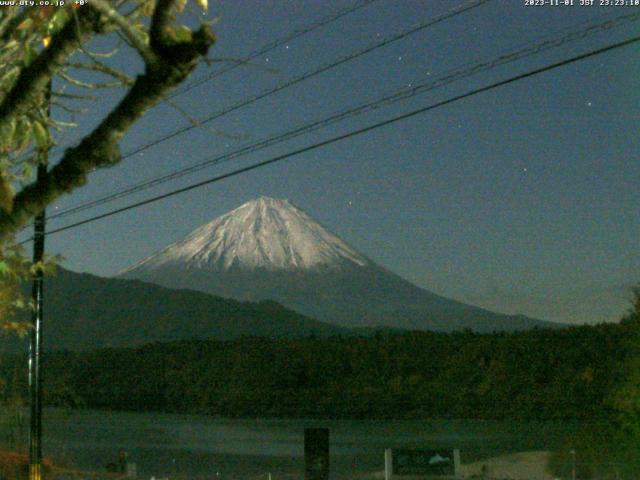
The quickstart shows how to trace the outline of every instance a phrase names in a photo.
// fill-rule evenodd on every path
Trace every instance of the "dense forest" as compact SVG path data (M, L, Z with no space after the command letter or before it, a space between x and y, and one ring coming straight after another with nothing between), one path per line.
M632 312L621 323L507 333L481 334L468 331L455 333L413 332L379 332L372 335L267 339L253 336L228 341L196 340L149 344L141 347L77 352L46 353L43 365L45 376L45 403L50 406L205 414L228 417L422 418L529 419L578 420L583 427L554 455L550 467L556 476L569 477L572 451L580 451L582 462L577 465L580 478L636 478L640 470L640 331L640 289ZM26 396L26 356L6 355L0 358L1 396L5 406L19 405Z
M154 344L130 349L106 349L90 352L60 352L47 354L44 360L46 404L67 405L95 408L200 413L225 416L306 416L372 418L452 417L461 418L586 418L602 414L603 402L619 381L620 367L626 355L626 341L633 327L629 324L609 325L491 334L418 332L378 334L373 336L285 339L246 338L230 341L208 341L198 340ZM0 362L5 378L26 378L24 374L15 374L18 365L27 365L23 358L13 356ZM14 388L7 388L6 395L16 395Z

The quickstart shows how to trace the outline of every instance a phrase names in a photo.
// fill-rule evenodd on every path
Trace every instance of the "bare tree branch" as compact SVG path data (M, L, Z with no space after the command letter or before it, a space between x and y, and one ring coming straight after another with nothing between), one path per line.
M153 10L152 22L149 29L150 45L154 52L162 56L164 48L169 44L166 38L166 29L171 20L171 10L176 0L157 0L154 11Z
M147 44L144 38L136 28L122 15L107 2L104 0L91 0L91 5L99 11L115 24L119 30L127 39L131 44L140 54L146 63L151 63L156 61L154 52Z
M27 18L29 14L36 7L31 7L18 11L19 7L11 6L4 10L3 11L3 17L0 23L0 40L4 42L8 41L14 33L18 26Z
M248 137L247 135L235 134L230 134L205 125L186 110L171 100L165 98L165 102L182 115L195 127L201 129L206 132L212 133L214 135L229 139L236 140L241 140Z
M76 30L76 26L73 21L68 21L62 29L53 39L50 46L41 52L32 64L22 70L13 87L3 99L0 105L0 123L28 108L30 102L36 93L44 91L51 78L62 66L66 60L80 44L81 40ZM100 31L103 27L96 11L90 8L83 8L79 14L79 21L80 35L84 35L90 31Z
M62 131L65 129L78 127L78 124L75 122L67 122L59 120L52 120L48 122L48 125L50 125L58 131Z
M73 94L67 93L62 90L57 90L52 92L52 96L55 97L66 98L76 100L83 100L94 101L98 98L94 95L85 95Z
M68 113L73 115L86 113L89 110L85 108L73 108L66 105L60 102L55 101L51 101L50 104ZM53 125L55 125L55 121L54 121L49 120L48 124Z
M5 238L27 223L32 217L60 196L84 184L89 173L97 168L113 165L120 161L119 141L132 124L190 74L202 58L206 56L209 48L215 41L215 36L208 25L204 25L192 35L192 40L185 42L170 41L164 32L170 20L169 12L174 0L158 0L150 29L151 44L158 60L146 65L145 72L137 77L133 85L113 111L87 136L77 146L67 149L61 160L40 180L25 187L15 196L11 213L0 212L0 238ZM56 63L66 57L74 44L72 39L64 38L68 25L59 33L63 37L55 40L49 50L56 46L55 52L49 52L46 59L38 58L40 65L35 71L39 77L45 77L52 72ZM14 111L7 106L0 106L0 121ZM21 105L18 99L13 99L12 105Z
M121 43L118 43L115 48L107 52L93 52L89 50L83 45L79 47L82 52L86 55L93 60L100 58L110 58L114 56L119 51L121 47Z
M113 68L101 62L94 60L93 63L78 63L74 62L66 64L68 67L73 68L86 70L99 72L112 77L120 81L123 85L131 86L134 82L133 78L123 72Z
M122 86L122 82L118 81L100 83L102 82L94 82L90 83L79 80L69 75L63 71L58 72L58 76L70 84L81 88L90 89L113 88L113 87Z

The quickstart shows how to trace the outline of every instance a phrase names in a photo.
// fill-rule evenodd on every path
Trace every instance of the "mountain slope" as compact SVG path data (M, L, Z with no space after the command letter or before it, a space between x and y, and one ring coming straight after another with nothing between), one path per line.
M255 201L249 202L195 230L186 237L123 272L151 271L163 268L178 267L183 269L208 271L257 270L277 271L284 270L296 270L339 269L345 266L366 266L372 263L336 236L325 229L304 212L287 201L262 197Z
M134 278L174 288L188 288L232 298L253 301L271 299L304 314L327 322L350 327L386 326L400 328L442 330L457 330L468 328L479 331L508 330L557 325L521 316L502 315L458 302L419 288L370 260L336 236L325 229L308 215L287 201L262 197L251 201L199 228L184 238L121 273L121 278Z
M135 280L110 279L60 269L56 275L46 279L45 286L44 336L46 349L87 350L106 347L121 347L193 338L227 340L243 336L294 337L312 335L330 335L344 333L342 329L307 318L272 301L258 303L242 302L222 298L191 290L173 290Z

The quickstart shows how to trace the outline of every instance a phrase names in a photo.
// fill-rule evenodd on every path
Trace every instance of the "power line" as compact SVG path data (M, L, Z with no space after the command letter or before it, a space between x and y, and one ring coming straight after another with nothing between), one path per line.
M240 61L220 70L211 73L199 79L194 80L184 87L173 92L165 99L170 99L183 94L202 84L207 82L250 62L256 58L311 32L329 24L347 15L363 8L379 0L362 0L349 7L344 8L300 30L295 30L288 35L282 38L267 44L240 60Z
M640 36L639 36L604 47L558 62L517 75L504 80L493 83L427 106L391 118L347 133L335 136L331 138L269 159L249 166L245 167L160 195L117 209L47 232L50 235L74 228L164 199L247 172L332 144L336 143L421 114L435 109L524 79L601 54L639 42ZM19 243L23 244L33 239L29 239Z
M202 84L221 76L239 67L247 64L256 58L269 52L285 44L338 20L343 17L363 8L380 0L359 0L353 5L339 10L333 14L326 17L299 30L295 30L282 38L271 42L265 45L229 66L225 68L215 71L201 78L196 79L184 87L173 92L162 99L160 103L165 102L183 94ZM70 144L65 146L56 148L57 151L66 149Z
M67 209L50 216L49 220L66 216L119 199L195 172L213 165L219 164L316 130L357 115L363 114L389 104L424 93L487 70L516 61L591 35L640 19L640 13L619 16L594 25L590 23L584 28L574 30L560 37L549 39L534 45L524 45L487 61L448 71L441 76L430 81L397 90L372 102L367 102L297 128L242 147L240 149L205 160L160 176L149 179L125 189Z
M171 133L158 138L124 154L121 159L128 158L150 148L193 129L203 124L208 123L214 120L269 96L321 74L378 49L399 41L411 35L487 3L493 0L474 0L454 8L446 13L424 22L392 36L332 62L321 66L314 70L293 78L275 87L241 101L210 115L196 124L191 124L176 130Z
M400 40L406 37L489 2L493 0L476 0L472 2L466 2L439 16L416 25L408 29L351 54L288 81L271 89L239 102L223 110L217 112L198 122L198 125L189 125L181 128L169 134L165 135L124 154L120 159L123 160L195 128L200 125L209 122L257 101L336 67L361 56ZM50 217L54 218L67 213L66 211Z
M238 102L205 118L178 129L170 133L157 138L122 155L121 160L131 157L165 141L187 132L253 103L318 75L371 52L405 38L413 34L492 1L493 0L472 0L464 3L439 16L421 23L409 29L378 42L330 63L322 65L314 70L293 78L275 87Z
M466 2L450 10L446 13L416 25L404 31L394 35L330 63L321 66L310 72L303 74L273 88L237 103L215 113L200 121L196 125L191 124L176 130L171 133L158 138L122 155L121 160L131 157L165 141L187 132L203 124L214 120L241 108L315 76L337 67L345 63L405 38L413 34L492 1L493 0L475 0L471 2Z

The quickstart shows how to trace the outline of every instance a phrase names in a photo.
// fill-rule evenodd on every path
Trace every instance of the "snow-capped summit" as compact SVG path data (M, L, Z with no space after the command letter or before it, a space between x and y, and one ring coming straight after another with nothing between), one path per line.
M121 273L120 277L154 283L170 288L189 289L245 301L273 300L308 316L342 326L388 326L396 328L446 330L469 328L481 331L510 330L548 325L525 317L501 315L445 298L414 285L385 268L375 264L288 201L262 197L244 204L200 227L184 238Z
M128 269L124 273L179 265L184 268L210 271L249 270L259 269L273 271L286 270L338 269L348 266L366 266L371 262L335 235L329 232L303 211L284 199L262 197L250 201L198 228L184 238Z

